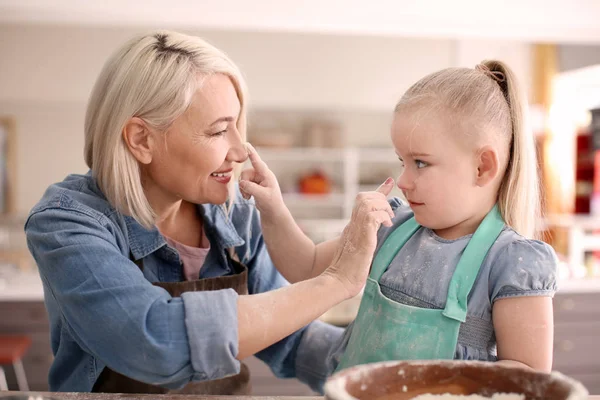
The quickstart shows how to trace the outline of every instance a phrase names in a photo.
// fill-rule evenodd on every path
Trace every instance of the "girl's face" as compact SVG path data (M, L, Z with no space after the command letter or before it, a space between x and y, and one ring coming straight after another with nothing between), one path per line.
M475 150L456 139L463 133L456 131L455 124L441 113L422 115L416 114L410 110L397 112L392 123L391 136L394 147L402 166L402 171L397 180L397 185L406 197L418 223L433 230L441 237L452 239L472 233L472 221L480 216L482 207L486 207L481 187L477 185L478 163Z

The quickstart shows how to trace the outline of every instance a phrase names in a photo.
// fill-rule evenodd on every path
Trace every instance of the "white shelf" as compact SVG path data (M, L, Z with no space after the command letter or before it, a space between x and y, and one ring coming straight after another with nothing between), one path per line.
M400 161L392 148L360 148L358 154L360 162L375 163L396 164L400 165Z
M338 163L344 161L345 149L314 148L301 148L277 149L260 147L262 148L257 148L257 152L264 161L285 161L304 162L308 161L329 162L336 162Z
M345 161L347 157L355 153L358 158L358 162L372 163L399 164L399 161L392 148L355 148L351 147L343 148L321 148L299 147L277 149L277 148L260 147L256 149L258 153L266 162L267 159L273 161L279 160L292 161L309 161L340 162Z
M343 207L346 196L342 193L334 193L322 195L316 194L286 193L283 193L283 197L284 201L288 207L296 207L300 206L307 207Z
M283 188L289 187L292 191L296 189L296 184L293 180L298 178L301 174L312 169L316 166L321 166L331 179L335 181L334 187L342 192L325 195L309 195L294 193L285 193L283 199L299 222L304 221L308 218L315 220L338 218L342 220L350 218L356 196L362 189L373 190L379 185L360 185L360 180L386 178L380 176L382 168L389 169L390 165L399 164L391 147L381 148L357 148L353 147L339 148L294 148L282 149L259 147L256 151L277 176ZM330 235L331 226L317 223L306 223L306 229L317 235Z
M361 192L374 191L382 184L360 184L362 185L358 186L358 191Z

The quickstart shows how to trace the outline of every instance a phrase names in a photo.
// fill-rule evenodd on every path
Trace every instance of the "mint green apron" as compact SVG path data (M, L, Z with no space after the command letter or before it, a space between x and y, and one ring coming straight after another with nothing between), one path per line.
M384 296L380 291L379 280L400 249L420 227L413 217L391 233L379 250L374 260L348 344L338 366L338 370L365 363L396 360L453 359L457 343L460 324L466 320L467 310L467 299L486 255L504 227L504 223L496 205L484 219L470 240L460 259L450 282L445 309L429 309L400 304Z

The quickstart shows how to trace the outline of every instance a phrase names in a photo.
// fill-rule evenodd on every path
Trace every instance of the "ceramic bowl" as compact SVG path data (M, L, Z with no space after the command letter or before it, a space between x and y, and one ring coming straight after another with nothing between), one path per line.
M329 378L325 386L326 398L330 400L408 400L423 394L437 394L468 395L476 394L487 397L502 393L511 393L523 395L525 400L587 400L588 392L580 383L557 372L547 374L519 368L504 366L489 362L471 361L394 361L361 365L343 370Z

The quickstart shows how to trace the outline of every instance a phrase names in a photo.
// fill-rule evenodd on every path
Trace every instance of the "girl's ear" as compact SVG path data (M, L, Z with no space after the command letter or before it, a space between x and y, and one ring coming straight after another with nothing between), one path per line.
M476 184L481 187L485 186L495 180L499 172L499 160L497 152L490 146L484 146L479 152L476 160L477 166Z

